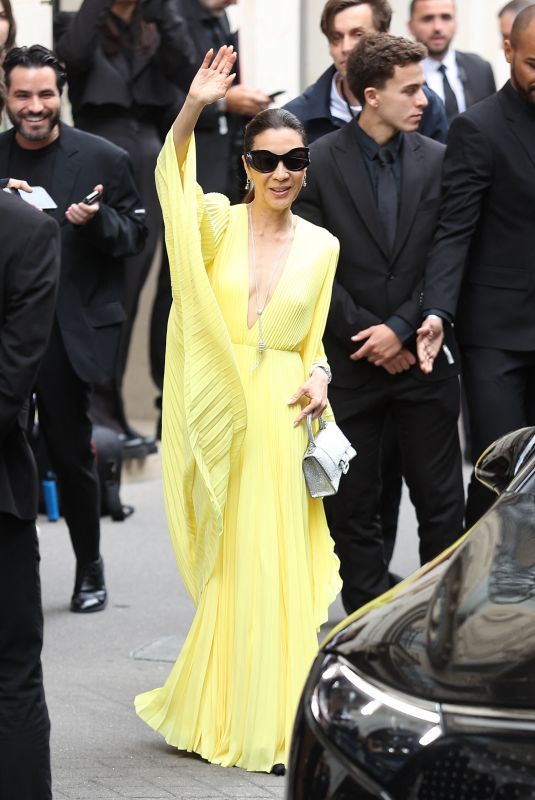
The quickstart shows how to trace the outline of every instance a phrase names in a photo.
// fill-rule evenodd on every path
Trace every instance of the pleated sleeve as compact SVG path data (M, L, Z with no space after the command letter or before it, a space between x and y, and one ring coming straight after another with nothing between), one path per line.
M203 196L196 183L195 144L192 136L184 166L179 170L171 131L157 161L156 182L165 224L165 238L169 259L173 300L168 325L163 403L162 455L164 493L170 536L181 575L192 600L197 603L214 566L223 529L223 518L231 464L239 452L246 426L245 400L227 329L204 267L213 259L224 236L229 217L229 200L220 194Z

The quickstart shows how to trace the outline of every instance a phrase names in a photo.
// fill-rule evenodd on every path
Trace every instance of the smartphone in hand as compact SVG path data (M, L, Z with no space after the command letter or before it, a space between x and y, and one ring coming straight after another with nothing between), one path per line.
M85 198L79 202L89 205L99 202L103 195L103 191L94 190L84 197Z

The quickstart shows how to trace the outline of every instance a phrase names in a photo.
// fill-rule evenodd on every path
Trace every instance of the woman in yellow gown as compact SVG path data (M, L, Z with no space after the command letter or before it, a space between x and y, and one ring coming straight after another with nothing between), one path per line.
M305 415L325 410L329 372L321 343L338 255L338 242L327 231L291 214L290 208L303 183L308 155L300 122L286 111L268 110L255 117L246 131L246 172L255 185L253 202L231 207L227 198L215 194L203 195L196 183L193 129L203 106L222 98L232 83L233 48L222 48L213 59L209 51L159 157L156 178L165 221L174 300L168 325L162 446L164 488L170 533L180 572L197 609L188 637L164 686L136 697L136 713L178 749L196 752L213 763L259 771L280 771L287 760L294 713L308 670L317 649L317 631L339 589L338 563L325 521L322 502L308 498L301 468L307 441Z

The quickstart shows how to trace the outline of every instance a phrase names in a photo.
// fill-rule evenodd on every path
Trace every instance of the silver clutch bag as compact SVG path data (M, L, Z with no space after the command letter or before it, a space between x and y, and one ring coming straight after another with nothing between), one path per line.
M332 422L325 422L320 415L319 420L319 430L315 438L312 429L312 415L307 415L307 425L309 444L303 458L303 469L305 481L310 495L314 498L332 495L337 492L342 474L348 473L349 461L356 456L356 451L338 426Z

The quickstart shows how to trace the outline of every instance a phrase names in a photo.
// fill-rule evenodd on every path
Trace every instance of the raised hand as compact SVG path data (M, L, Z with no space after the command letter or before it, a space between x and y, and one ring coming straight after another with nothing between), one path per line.
M213 48L207 52L200 68L192 81L189 91L189 97L201 105L205 106L225 97L235 78L235 74L231 72L237 57L232 46L223 45L213 57Z

